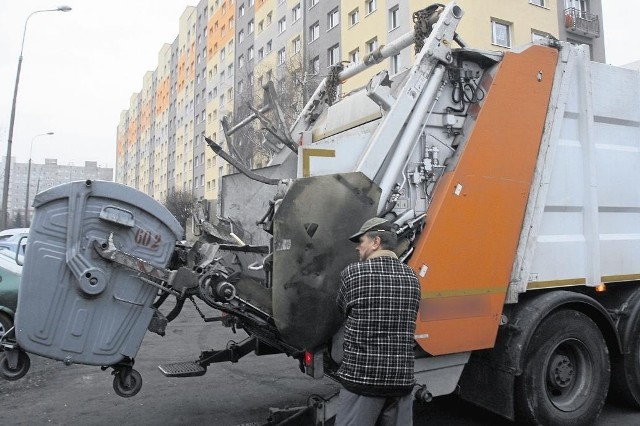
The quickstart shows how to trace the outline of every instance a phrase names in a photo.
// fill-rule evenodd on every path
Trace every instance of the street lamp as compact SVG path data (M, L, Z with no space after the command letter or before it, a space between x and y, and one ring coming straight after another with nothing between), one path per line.
M30 223L29 214L29 201L30 181L30 177L32 158L32 149L34 140L40 136L50 136L54 134L54 132L46 132L48 133L39 134L34 136L31 141L29 155L27 175L26 189L25 210L25 219L26 227L29 227Z
M37 10L33 12L26 18L24 26L21 48L18 64L11 111L8 136L8 140L6 158L4 182L2 200L1 225L3 229L7 227L8 211L8 199L12 143L17 97L23 55L24 45L28 21L35 14L45 12L67 12L73 10L68 6L64 5L54 9Z

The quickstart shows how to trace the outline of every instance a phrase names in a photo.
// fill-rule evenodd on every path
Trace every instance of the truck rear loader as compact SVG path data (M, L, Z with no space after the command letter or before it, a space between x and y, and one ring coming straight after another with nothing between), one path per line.
M455 32L464 12L455 2L429 7L414 14L415 30L368 55L362 63L335 65L319 85L292 126L285 127L272 84L265 85L264 104L236 125L222 121L228 143L238 130L258 119L267 131L273 157L268 167L250 171L209 138L208 145L242 172L224 178L218 217L206 222L201 210L194 215L195 242L178 241L184 231L164 207L140 192L119 184L94 181L68 183L37 195L20 291L15 331L4 338L0 375L11 380L23 376L29 368L28 352L63 361L114 368L114 391L125 398L138 393L141 377L132 366L146 330L162 333L186 303L213 307L223 315L202 318L245 330L248 339L222 349L202 352L196 360L159 366L166 376L200 376L215 362L234 361L251 352L261 355L279 353L294 357L309 375L334 377L342 356L341 317L335 303L340 271L357 257L349 238L368 217L381 216L398 225L398 257L414 269L421 282L421 299L415 334L415 396L424 400L452 393L521 424L583 425L594 422L609 395L640 408L640 73L590 61L588 49L549 39L503 53L473 49ZM360 89L341 94L341 83L409 46L416 48L413 66L393 76L382 70ZM169 296L176 300L166 316L158 309Z

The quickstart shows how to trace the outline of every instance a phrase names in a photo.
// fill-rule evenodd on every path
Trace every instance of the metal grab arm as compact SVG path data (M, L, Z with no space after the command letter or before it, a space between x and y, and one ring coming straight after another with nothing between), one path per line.
M379 175L389 153L397 154L394 147L398 142L399 135L403 134L403 127L412 121L423 121L426 115L427 108L434 100L443 77L443 64L450 64L453 59L450 45L453 38L458 24L464 12L452 1L440 15L439 19L433 28L408 75L404 84L400 89L394 105L376 129L367 146L358 160L355 170L361 172L373 180ZM383 193L382 202L386 201L390 188L382 187Z
M231 164L235 167L242 173L249 178L253 180L258 181L270 185L276 185L281 181L278 179L273 179L262 176L253 172L236 160L230 155L223 150L222 147L209 138L205 136L204 138L207 143L215 153Z

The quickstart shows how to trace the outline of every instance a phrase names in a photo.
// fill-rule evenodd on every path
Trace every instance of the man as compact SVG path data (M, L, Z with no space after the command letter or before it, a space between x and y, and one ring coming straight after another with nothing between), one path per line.
M350 237L350 241L357 242L360 262L349 265L341 273L341 285L337 299L338 306L345 316L344 357L337 374L343 386L340 395L336 426L412 425L412 390L415 382L414 373L414 342L415 324L420 297L420 288L418 278L408 266L398 260L397 256L392 250L397 245L397 235L392 224L382 218L373 218L366 221L357 233Z

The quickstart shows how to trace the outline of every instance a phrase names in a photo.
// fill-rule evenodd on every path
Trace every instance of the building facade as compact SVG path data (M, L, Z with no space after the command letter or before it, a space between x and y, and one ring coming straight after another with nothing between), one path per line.
M33 212L32 205L36 194L57 185L80 180L93 180L114 181L113 168L99 167L97 161L85 161L84 165L66 164L58 164L57 159L45 159L44 165L32 162L29 169L29 163L20 163L15 161L15 157L11 157L11 178L9 183L8 206L8 223L7 228L29 226ZM3 167L7 157L3 157L0 166ZM29 187L27 203L27 184ZM4 177L1 177L0 182L4 182Z
M233 126L250 112L248 104L259 108L263 100L263 87L270 80L286 104L299 104L299 99L292 100L291 95L301 94L303 102L334 65L348 66L363 59L366 55L413 29L413 12L425 7L425 3L415 0L200 0L196 6L187 7L180 18L178 35L172 44L165 44L159 51L157 69L143 76L142 90L132 95L129 109L122 112L117 133L117 181L134 187L161 201L173 190L188 191L195 199L207 200L209 207L215 208L220 189L220 178L233 169L207 146L205 136L229 150L222 123L223 117ZM457 31L467 45L475 48L505 51L543 37L553 37L571 42L589 45L593 60L604 62L604 42L601 30L601 0L456 0L466 13ZM386 68L392 75L410 66L415 55L409 48L343 83L342 94L363 86L372 75ZM250 166L260 168L268 159L262 154L249 159Z

